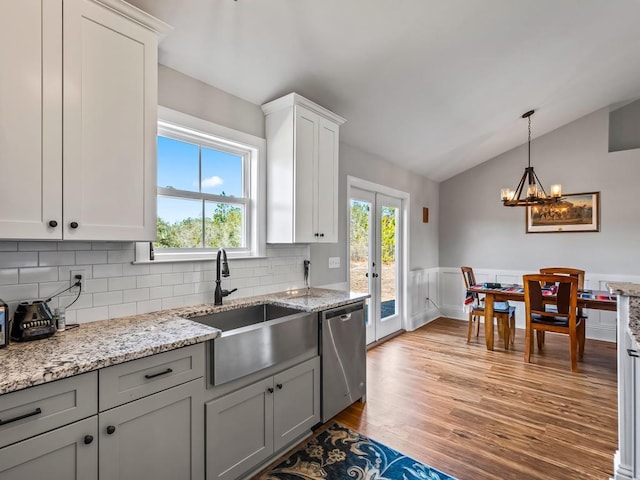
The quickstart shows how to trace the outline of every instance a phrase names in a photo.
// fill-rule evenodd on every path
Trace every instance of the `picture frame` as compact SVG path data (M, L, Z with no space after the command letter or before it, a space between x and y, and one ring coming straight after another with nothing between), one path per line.
M564 194L558 203L547 205L532 205L526 207L526 233L555 233L578 232L600 232L600 192L586 192L588 193Z

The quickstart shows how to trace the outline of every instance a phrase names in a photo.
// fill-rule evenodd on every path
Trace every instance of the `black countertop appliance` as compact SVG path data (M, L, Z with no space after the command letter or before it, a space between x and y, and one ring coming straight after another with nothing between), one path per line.
M26 341L35 340L48 337L56 333L56 322L54 317L46 302L41 300L36 301L19 303L15 313L11 330L11 339L17 341Z

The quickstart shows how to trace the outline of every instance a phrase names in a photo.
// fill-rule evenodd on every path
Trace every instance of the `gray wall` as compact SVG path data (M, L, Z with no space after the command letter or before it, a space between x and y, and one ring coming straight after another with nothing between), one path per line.
M265 134L265 125L264 114L259 106L195 79L163 65L159 65L158 104L220 125L264 138Z
M339 194L339 240L337 244L320 244L311 246L312 273L311 278L312 285L324 285L345 282L347 278L348 254L347 244L348 234L347 179L348 175L406 192L410 194L410 240L409 269L438 267L438 184L424 177L394 165L382 158L361 151L341 142L340 147ZM332 256L339 256L341 260L341 269L328 269L328 259ZM422 207L429 207L429 224L422 223Z
M525 234L525 209L521 207L505 208L498 199L501 186L514 188L527 163L526 145L516 148L440 184L440 267L456 267L467 265L482 268L535 270L544 266L570 266L604 274L638 274L640 269L640 250L637 245L640 234L640 203L636 198L640 173L640 150L608 153L609 112L604 108L532 141L532 164L546 189L553 183L562 183L564 193L601 191L601 212L600 233L565 233Z

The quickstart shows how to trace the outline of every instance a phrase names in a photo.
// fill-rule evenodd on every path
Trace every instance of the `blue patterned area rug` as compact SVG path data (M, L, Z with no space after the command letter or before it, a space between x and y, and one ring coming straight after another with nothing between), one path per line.
M456 480L450 476L400 453L382 444L338 424L334 424L294 452L286 459L261 476L259 480L342 480L346 479L363 480Z

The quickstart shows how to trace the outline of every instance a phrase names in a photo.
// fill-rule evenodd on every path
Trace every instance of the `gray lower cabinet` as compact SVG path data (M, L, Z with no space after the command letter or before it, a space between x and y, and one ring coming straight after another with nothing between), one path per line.
M280 450L309 432L311 427L320 421L320 367L319 356L277 374L258 381L206 403L206 480L230 480L239 478L264 463Z
M203 444L204 437L203 380L197 379L106 411L99 413L99 479L118 480L135 480L150 478L155 480L200 479L204 477Z
M8 446L0 449L0 480L33 480L37 479L58 480L96 480L98 472L98 443L97 439L98 423L97 415Z

